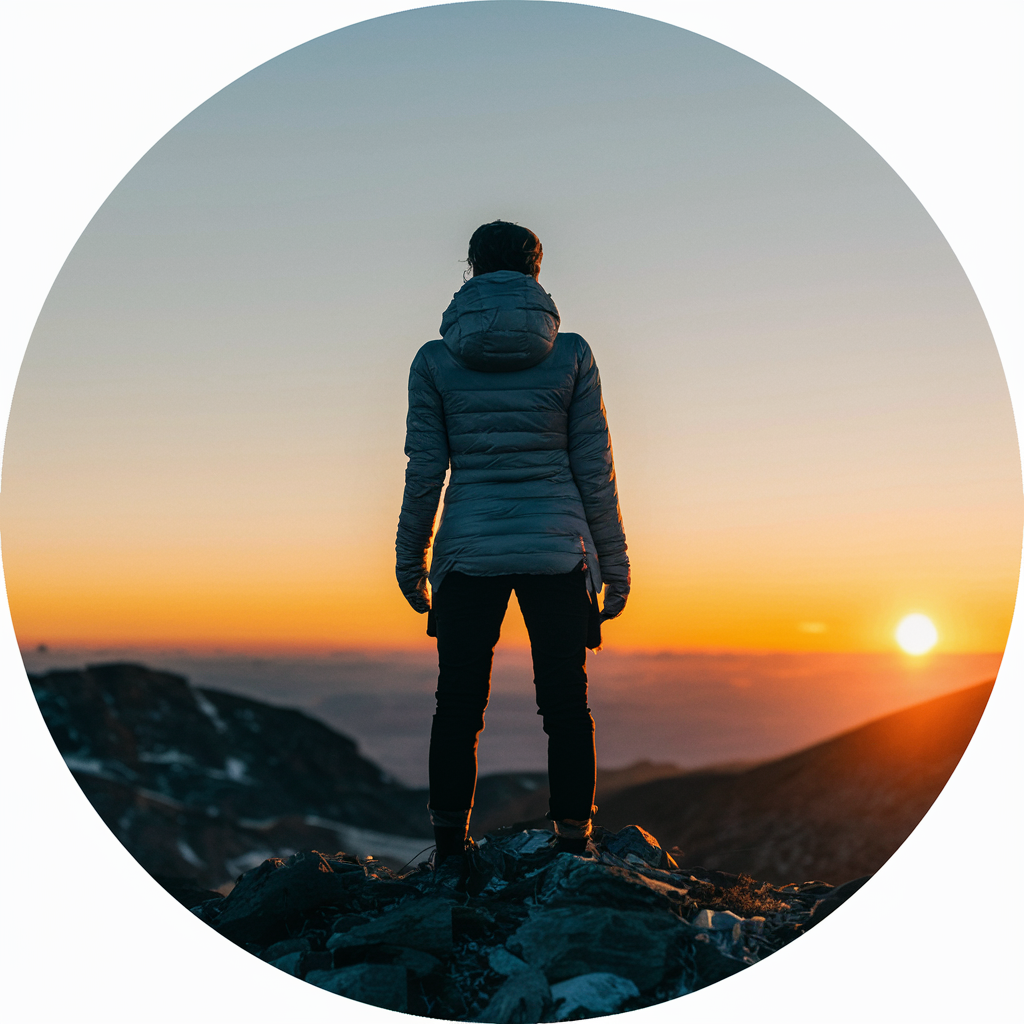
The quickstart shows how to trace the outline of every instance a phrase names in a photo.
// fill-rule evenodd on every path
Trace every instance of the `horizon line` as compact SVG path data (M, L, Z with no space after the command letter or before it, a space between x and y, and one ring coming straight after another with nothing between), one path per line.
M203 656L279 658L294 657L323 658L354 656L381 656L436 655L435 646L389 645L287 645L259 646L224 644L185 644L170 642L119 643L115 642L50 645L44 642L36 645L18 647L22 660L33 655L138 652ZM815 655L894 655L913 663L922 664L935 657L964 656L1003 656L1006 649L951 650L934 649L922 655L910 655L898 647L842 649L834 648L734 647L718 646L696 647L670 647L661 646L617 646L588 651L588 657L619 656L666 657L692 655L726 656ZM530 645L521 643L505 643L495 648L495 654L506 653L530 654Z

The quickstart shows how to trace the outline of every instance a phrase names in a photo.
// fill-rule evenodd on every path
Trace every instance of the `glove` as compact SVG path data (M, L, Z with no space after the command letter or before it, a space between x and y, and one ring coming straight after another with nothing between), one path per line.
M399 569L395 571L401 591L412 608L420 614L430 611L430 603L427 587L427 573L425 567L421 567L412 571Z
M602 612L600 617L602 622L617 617L624 609L630 590L630 568L628 556L623 552L616 555L606 556L598 561L605 586L605 592Z

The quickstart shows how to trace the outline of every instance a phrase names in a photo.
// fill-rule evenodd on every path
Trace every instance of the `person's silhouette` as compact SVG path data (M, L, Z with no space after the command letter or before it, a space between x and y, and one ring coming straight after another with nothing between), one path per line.
M558 332L560 318L552 299L537 282L543 251L538 237L526 228L500 220L480 226L470 239L468 261L472 274L443 314L440 340L430 341L418 351L410 371L406 483L396 542L398 583L413 609L428 614L428 634L437 638L439 673L429 755L429 808L436 839L435 864L465 850L477 776L477 745L488 700L492 659L511 592L515 590L530 637L538 706L548 738L549 812L562 851L584 853L591 832L596 773L593 719L587 703L586 649L600 645L600 622L620 614L630 591L630 572L598 368L587 342L577 334ZM450 466L451 473L428 571L427 560L441 489ZM603 612L596 603L602 584L605 589Z

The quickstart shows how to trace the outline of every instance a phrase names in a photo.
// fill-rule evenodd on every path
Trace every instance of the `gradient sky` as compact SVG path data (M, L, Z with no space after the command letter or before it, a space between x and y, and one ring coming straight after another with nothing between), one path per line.
M560 4L501 2L409 11L341 30L286 53L227 87L173 129L126 177L89 225L54 286L24 360L6 441L2 501L3 555L12 615L21 645L139 643L256 647L418 646L430 643L393 582L394 535L401 498L407 367L462 280L466 243L476 225L499 216L531 226L546 246L541 281L558 303L564 327L589 339L602 371L635 585L626 614L606 629L606 641L618 647L889 651L898 619L915 610L934 618L943 651L1001 651L1017 590L1022 514L1020 465L1010 403L995 347L968 281L938 230L905 185L857 134L800 89L738 53L675 27L618 12Z

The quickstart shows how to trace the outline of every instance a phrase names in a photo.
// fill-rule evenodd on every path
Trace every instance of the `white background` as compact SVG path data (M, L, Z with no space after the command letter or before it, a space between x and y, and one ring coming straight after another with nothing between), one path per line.
M1022 180L1021 6L1016 2L869 0L724 0L661 3L645 0L613 5L695 30L757 59L810 92L860 132L908 183L945 233L975 288L996 337L1018 413L1024 406L1024 351L1019 293L1024 274L1020 184ZM36 1L7 6L2 37L4 125L0 411L5 420L19 365L33 322L62 261L100 203L149 146L208 96L257 64L314 36L403 6L386 2L133 0ZM0 735L4 876L0 1009L15 1023L65 1020L119 1022L223 1021L276 1022L319 1012L361 1020L396 1019L383 1010L352 1004L271 970L205 928L163 894L102 825L66 772L31 698L7 614L0 621ZM1021 860L1021 631L1018 615L992 701L959 769L921 826L861 894L811 933L756 968L685 999L636 1013L651 1020L753 1019L760 1021L1012 1021L1019 1015L1016 892Z

